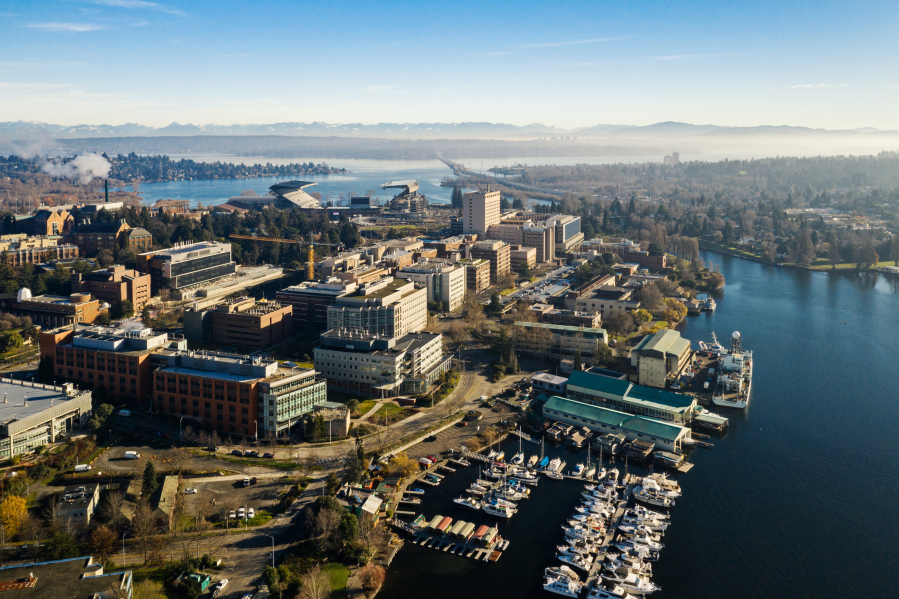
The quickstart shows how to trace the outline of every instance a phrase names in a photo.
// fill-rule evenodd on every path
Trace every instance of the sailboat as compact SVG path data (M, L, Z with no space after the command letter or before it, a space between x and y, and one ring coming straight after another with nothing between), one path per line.
M586 464L586 468L584 474L584 478L591 480L596 472L596 466L590 463L590 447L588 443L588 456Z

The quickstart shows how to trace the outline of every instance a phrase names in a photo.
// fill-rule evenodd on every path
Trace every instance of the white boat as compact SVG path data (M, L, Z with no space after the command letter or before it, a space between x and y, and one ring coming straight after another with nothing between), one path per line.
M607 475L607 470L604 468L600 468L596 476L596 480L597 482L601 481L605 479Z
M557 472L561 465L561 459L559 458L554 458L549 462L548 466L548 470L553 472Z
M493 516L504 518L511 518L515 514L516 510L504 506L491 504L492 503L484 503L482 506L482 510L486 513Z
M524 461L525 456L523 452L517 454L511 458L510 463L514 465L521 465Z
M534 468L534 466L538 463L539 459L540 458L536 455L532 455L529 459L527 463L527 467L530 468Z
M467 490L470 494L482 496L490 490L488 488L476 482L471 484Z
M606 564L613 569L623 568L632 571L652 576L652 567L650 563L644 561L638 557L626 554L622 554L612 557L612 554L607 554L606 559Z
M613 543L611 546L621 551L627 552L644 560L657 561L659 553L643 545L630 540L624 540Z
M558 556L562 556L581 557L586 564L591 564L594 559L589 551L583 550L583 551L578 548L568 545L557 545Z
M494 468L490 468L490 469L484 472L484 475L492 479L499 479L506 475L505 473L499 470Z
M576 477L580 477L583 473L585 467L583 463L579 463L577 464L576 464L573 473L572 471L572 475Z
M574 581L567 577L560 577L556 578L550 577L545 577L543 585L544 590L567 597L574 598L578 597L583 587L581 583Z
M580 576L571 568L564 564L557 567L552 566L545 568L544 575L548 577L557 578L565 576L576 582L580 582Z
M656 530L642 523L637 524L631 523L626 523L622 522L618 527L619 531L625 534L639 536L650 535L650 539L659 542L664 531Z
M630 515L636 517L642 517L665 521L670 520L670 515L660 512L651 510L641 505L636 505L635 507L628 509L625 513L625 515Z
M579 539L590 541L602 540L602 535L580 526L570 527L562 526L568 538Z
M624 516L621 522L622 526L628 525L635 526L640 526L656 532L664 532L669 525L667 522L647 519L640 519L632 517Z
M565 477L557 472L549 470L545 472L546 476L552 479L557 480L563 480L564 478Z
M712 337L715 344L720 348L719 369L715 390L712 396L713 403L719 406L740 409L745 409L750 400L752 380L752 351L742 349L740 332L735 331L732 335L732 346L730 350L721 347L713 332Z
M501 498L496 497L492 497L489 502L498 505L517 510L518 506L517 504L509 500Z
M603 580L607 581L616 585L628 592L636 594L643 595L659 590L658 586L652 583L645 577L629 572L622 577L615 573L608 573L604 571L602 575Z
M557 554L557 558L564 563L589 573L593 561L591 557L574 554Z
M663 488L654 478L644 477L641 482L643 488L649 491L655 492L656 494L673 499L681 496L681 493L676 490L668 488Z
M475 510L479 510L481 506L480 502L472 498L464 497L460 497L453 500L456 505L463 508Z
M569 545L575 552L590 554L597 553L599 546L595 543L579 539L566 539Z
M661 507L673 507L675 504L674 500L657 494L641 487L636 487L633 494L636 500L640 501L640 502Z
M587 599L636 599L636 597L628 593L620 587L613 587L611 590L600 586L595 586L587 596Z
M658 485L659 485L663 488L673 490L679 493L683 493L679 484L677 484L676 480L669 478L666 473L655 473L649 475L649 478L654 479Z
M596 472L596 466L594 465L590 465L587 469L584 475L586 478L591 479L593 478Z
M496 461L501 461L503 460L505 456L505 451L501 450L492 458Z
M486 456L489 459L495 459L497 452L495 449L491 449Z
M615 468L611 468L613 469L608 470L604 482L605 485L609 486L613 486L617 485L619 475L619 471Z

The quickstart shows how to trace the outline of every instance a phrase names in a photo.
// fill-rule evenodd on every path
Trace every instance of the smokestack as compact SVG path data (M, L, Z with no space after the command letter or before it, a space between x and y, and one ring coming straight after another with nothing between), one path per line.
M105 202L107 203L109 202L108 189L108 179L104 179L105 197Z

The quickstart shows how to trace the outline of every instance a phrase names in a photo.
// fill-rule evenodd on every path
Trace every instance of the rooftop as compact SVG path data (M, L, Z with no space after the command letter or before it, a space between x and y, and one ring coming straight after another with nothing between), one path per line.
M205 254L197 254L197 256L188 256L192 252L201 252L208 249L208 253L217 252L230 251L231 247L231 243L226 243L211 241L204 241L190 244L186 243L175 244L175 247L161 250L156 250L142 254L140 254L146 256L179 258L184 259L198 257Z
M632 290L627 288L610 286L604 286L588 294L590 298L610 300L626 300L631 296Z
M603 335L606 333L605 329L600 328L582 327L549 323L536 323L521 321L516 321L514 325L529 328L543 328L561 332L572 333L570 334L582 333L586 335Z
M679 356L685 351L690 349L690 342L682 337L678 331L670 329L663 329L650 336L648 335L641 340L633 350L642 354L670 355Z
M572 373L568 381L568 388L570 392L573 387L587 390L621 399L631 403L657 409L661 408L670 411L682 412L694 405L695 401L693 397L668 391L633 384L628 381L589 371L577 371Z
M106 593L114 586L128 589L131 585L131 571L122 571L105 574L102 565L94 563L91 557L87 556L56 561L10 566L0 568L0 589L13 593L16 599L88 599L102 593ZM8 586L12 581L29 583L22 586Z
M42 412L68 400L67 389L63 387L4 378L0 378L0 424L5 424L12 421L19 421Z
M648 418L591 405L553 395L543 406L543 410L553 410L571 416L582 418L590 421L656 437L670 441L674 441L688 430L683 427Z
M531 377L532 382L534 380L540 381L546 383L557 385L561 385L567 383L568 379L569 378L557 376L547 373L539 373Z

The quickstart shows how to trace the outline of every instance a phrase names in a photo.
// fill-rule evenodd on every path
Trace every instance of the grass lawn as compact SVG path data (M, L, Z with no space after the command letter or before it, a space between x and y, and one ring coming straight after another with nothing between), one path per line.
M331 562L323 565L322 570L330 575L331 579L331 599L346 598L346 585L351 571L343 564Z
M499 294L502 296L507 296L517 291L514 287L509 289L504 290Z
M813 261L809 267L813 270L820 270L824 271L833 269L829 260L819 259ZM835 270L854 269L857 267L856 263L838 263ZM893 261L882 261L871 267L875 268L887 266L894 266Z
M366 400L359 403L357 410L360 414L360 415L364 415L373 408L376 403L374 400Z
M72 446L71 443L64 443L48 451L54 455L61 453L65 451Z

